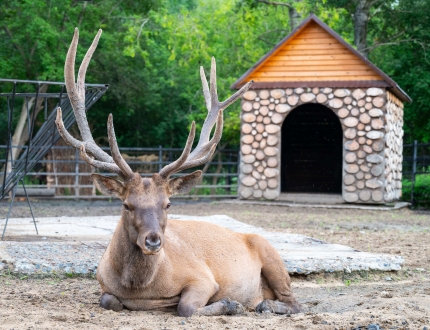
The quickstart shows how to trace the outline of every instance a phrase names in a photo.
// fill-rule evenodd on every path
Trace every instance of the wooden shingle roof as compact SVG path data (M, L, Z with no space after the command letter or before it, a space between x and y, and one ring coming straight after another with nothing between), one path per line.
M293 31L281 41L233 84L231 88L238 89L250 80L254 80L253 89L274 88L321 87L329 87L333 88L340 87L350 88L367 87L383 87L388 89L405 102L411 102L410 97L387 75L367 59L344 40L333 30L312 14L306 19Z

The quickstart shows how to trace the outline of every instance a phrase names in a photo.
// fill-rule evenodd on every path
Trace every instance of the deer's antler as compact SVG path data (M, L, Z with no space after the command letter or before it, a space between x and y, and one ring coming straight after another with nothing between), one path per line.
M177 160L163 168L158 174L166 179L171 175L189 168L195 167L204 164L210 159L214 152L217 145L221 139L223 127L223 110L238 99L244 93L251 87L253 81L248 82L238 91L223 102L218 101L216 78L216 65L215 58L212 58L210 77L210 89L205 75L203 67L200 67L200 73L208 114L202 128L198 144L192 152L190 153L194 138L195 132L195 123L193 122L188 139L183 152ZM215 123L216 125L214 134L210 140L210 134Z
M74 35L66 57L64 72L66 88L83 141L79 141L70 135L64 126L61 108L57 109L56 125L60 134L67 143L73 147L80 150L80 155L86 162L95 167L104 170L116 173L121 176L126 180L133 176L133 172L129 166L122 157L119 151L114 131L112 114L109 115L107 126L109 142L112 157L101 149L95 142L92 136L88 123L85 110L85 79L86 71L92 56L97 46L102 30L99 30L92 44L88 50L81 64L79 69L77 82L75 84L75 59L79 36L79 32L76 27ZM94 157L89 156L86 152L90 152Z

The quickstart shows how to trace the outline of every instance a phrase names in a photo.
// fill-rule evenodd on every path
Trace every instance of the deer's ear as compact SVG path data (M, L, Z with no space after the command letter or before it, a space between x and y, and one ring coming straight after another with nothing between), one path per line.
M96 186L96 187L102 194L111 196L120 197L120 199L124 191L125 187L123 183L113 178L104 176L97 174L92 174L91 176Z
M187 175L169 180L168 185L169 189L169 193L172 195L179 194L184 194L189 192L198 182L199 181L202 174L202 171L199 170Z

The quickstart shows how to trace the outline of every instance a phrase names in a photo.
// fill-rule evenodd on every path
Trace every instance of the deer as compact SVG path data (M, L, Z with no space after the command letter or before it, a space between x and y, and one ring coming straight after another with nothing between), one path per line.
M64 71L66 88L81 136L82 141L75 138L66 130L63 122L61 108L57 108L56 125L61 136L68 144L78 150L82 159L95 168L117 174L116 178L95 173L91 175L98 190L105 195L117 197L122 201L121 216L111 240L100 261L96 276L101 288L100 307L118 312L124 309L139 311L176 309L179 316L188 317L195 315L206 316L239 314L249 311L289 314L300 312L301 308L292 291L290 277L277 250L260 235L237 233L217 225L200 221L168 220L168 212L171 205L169 198L174 195L187 193L197 184L203 173L199 170L180 176L170 177L182 171L202 165L210 160L221 138L223 127L223 111L251 87L252 80L223 102L218 101L215 58L211 60L210 86L202 66L200 71L205 101L208 112L196 147L192 150L197 125L193 122L184 148L180 157L149 177L144 177L133 171L120 154L114 129L112 113L108 116L107 131L111 155L102 150L94 141L88 123L85 110L85 79L86 71L103 31L98 31L80 66L75 84L75 61L79 32L76 27L66 58ZM214 134L210 136L215 125Z

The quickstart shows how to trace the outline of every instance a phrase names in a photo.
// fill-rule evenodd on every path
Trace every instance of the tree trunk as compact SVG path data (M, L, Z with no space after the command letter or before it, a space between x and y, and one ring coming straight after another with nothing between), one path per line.
M292 31L301 23L302 18L295 8L294 5L294 3L298 3L302 1L300 0L293 0L292 6L288 7L290 23L291 32Z
M369 53L367 48L367 32L369 16L370 8L369 1L365 0L358 0L354 15L353 14L354 30L354 43L358 50L363 56L367 58Z
M12 138L12 146L21 146L26 144L29 138L28 126L27 115L29 113L31 118L33 117L31 111L32 107L34 112L35 110L34 118L36 118L38 114L43 107L42 104L44 100L43 98L39 98L37 103L34 107L35 97L31 97L30 99L25 98L22 108L21 113ZM16 160L20 153L22 149L20 148L12 148L9 159ZM48 88L48 84L42 84L39 90L39 93L45 93ZM11 167L8 163L7 173L11 172ZM28 113L27 111L27 105L28 106Z

